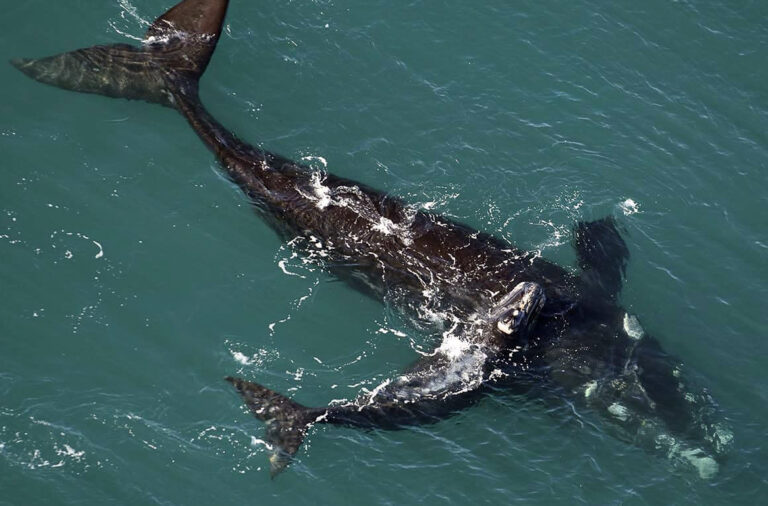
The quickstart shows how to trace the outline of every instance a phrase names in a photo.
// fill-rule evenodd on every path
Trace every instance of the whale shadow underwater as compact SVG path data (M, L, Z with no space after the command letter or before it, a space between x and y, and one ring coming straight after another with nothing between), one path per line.
M351 180L316 171L243 141L225 128L205 109L198 95L198 82L216 48L229 0L184 0L153 22L139 47L122 44L95 46L44 58L14 60L10 63L35 80L65 89L157 103L177 110L219 160L220 166L282 238L308 253L322 250L323 265L341 279L374 296L391 300L418 317L443 321L442 344L397 376L350 401L323 407L307 407L252 381L228 377L254 415L265 423L273 477L289 464L311 426L322 423L370 429L400 429L414 424L435 423L478 401L486 394L541 384L537 391L597 412L616 436L669 459L674 466L692 469L705 480L716 475L734 437L707 390L694 386L678 360L663 351L658 340L644 332L637 318L626 311L618 301L630 253L612 217L574 225L574 240L579 270L572 272L502 240L446 218L414 208L396 197Z

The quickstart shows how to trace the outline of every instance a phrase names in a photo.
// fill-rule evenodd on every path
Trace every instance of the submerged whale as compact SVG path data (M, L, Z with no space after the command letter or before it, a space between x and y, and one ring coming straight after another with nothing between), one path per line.
M184 0L159 17L149 28L140 47L121 44L95 46L44 58L12 60L11 64L38 81L71 90L157 103L177 110L217 157L223 170L238 185L277 232L297 248L322 249L325 267L355 287L395 301L418 316L424 307L445 319L444 344L400 375L348 403L317 408L306 407L257 383L229 377L254 415L266 423L272 474L279 472L289 463L312 424L325 423L370 428L395 429L412 424L435 422L478 400L490 388L545 385L544 392L599 413L618 436L667 457L675 465L693 467L703 479L713 477L733 440L731 432L706 390L692 386L679 361L664 352L656 339L645 334L637 318L620 306L619 299L629 252L612 217L574 226L574 241L579 269L575 273L494 237L448 219L414 208L397 198L354 181L316 171L241 140L223 126L205 109L198 96L198 82L212 55L220 35L229 0Z

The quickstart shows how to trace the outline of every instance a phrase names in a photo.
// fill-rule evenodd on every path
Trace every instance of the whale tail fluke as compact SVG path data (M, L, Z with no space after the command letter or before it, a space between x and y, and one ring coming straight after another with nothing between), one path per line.
M159 17L149 28L140 47L121 44L94 46L39 59L13 59L10 63L30 77L41 82L62 88L87 93L93 93L118 98L137 99L174 107L173 91L181 90L190 93L196 93L198 80L206 68L217 43L229 0L184 0Z
M273 478L283 470L291 461L301 444L310 426L321 419L325 410L309 408L297 403L282 395L258 384L246 381L238 378L226 377L225 379L234 385L254 416L266 423L266 441L271 446L270 467L270 473Z

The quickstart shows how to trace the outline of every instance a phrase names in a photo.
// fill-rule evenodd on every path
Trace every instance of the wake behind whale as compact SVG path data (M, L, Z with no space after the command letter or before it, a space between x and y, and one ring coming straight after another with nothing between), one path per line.
M576 225L573 238L581 270L576 274L496 238L440 216L414 209L395 197L348 179L314 172L279 155L248 144L223 127L205 108L198 97L198 83L216 47L229 0L184 0L153 22L139 48L123 44L96 46L36 60L13 60L15 67L36 80L70 90L152 102L176 109L217 157L223 169L280 235L296 244L322 245L327 267L340 278L379 297L390 297L412 308L435 307L448 321L445 338L462 342L458 348L439 348L396 377L350 403L320 408L307 407L255 383L229 377L255 416L264 421L272 449L271 472L280 472L296 452L307 430L316 423L387 429L437 421L476 401L492 386L511 386L531 381L548 385L555 394L594 409L615 427L618 436L667 457L676 465L693 467L704 479L714 475L733 438L708 393L691 387L677 360L663 352L656 339L645 334L636 317L627 313L618 302L629 251L611 218Z

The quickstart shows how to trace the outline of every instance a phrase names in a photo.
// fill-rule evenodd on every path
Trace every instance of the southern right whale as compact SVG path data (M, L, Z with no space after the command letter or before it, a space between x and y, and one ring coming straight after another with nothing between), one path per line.
M178 110L217 157L223 169L275 229L296 247L322 253L326 267L355 286L396 301L418 314L426 309L446 320L445 340L460 346L441 346L402 375L347 404L322 408L309 408L255 383L229 377L253 413L267 423L267 440L273 445L272 472L277 473L289 462L309 427L318 422L391 429L414 423L434 422L473 402L490 385L540 384L555 398L564 398L601 414L622 438L669 458L676 465L693 467L704 479L714 475L733 438L707 391L692 386L679 361L664 352L656 339L645 334L637 318L620 306L619 299L629 252L612 218L575 225L574 235L579 271L573 272L460 223L417 209L397 198L354 181L305 167L281 156L245 142L223 127L204 107L198 96L198 83L217 45L229 0L184 0L159 17L149 28L140 47L121 44L95 46L44 58L12 60L14 66L37 81L72 90L157 103Z

